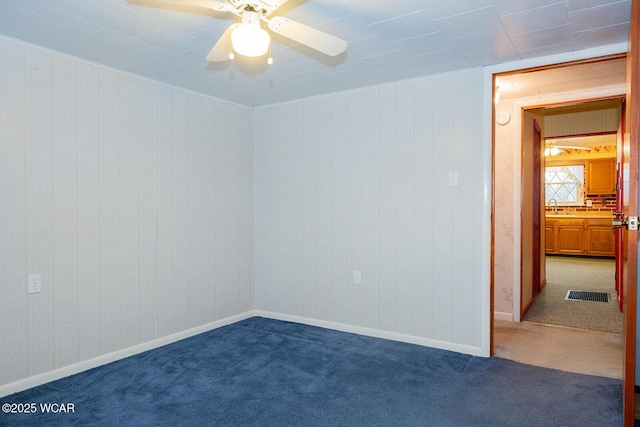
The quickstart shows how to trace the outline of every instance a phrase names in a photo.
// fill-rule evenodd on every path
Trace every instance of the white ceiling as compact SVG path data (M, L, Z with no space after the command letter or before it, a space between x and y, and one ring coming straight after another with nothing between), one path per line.
M563 92L584 92L598 90L607 87L624 87L626 83L626 57L620 57L603 60L599 60L578 64L560 65L552 67L547 67L541 70L509 73L496 77L496 85L501 94L500 99L504 100L535 97L547 94L555 94Z
M631 0L290 0L273 15L281 15L345 39L348 43L346 52L338 57L328 57L276 35L272 37L274 65L267 66L264 58L250 60L240 57L225 63L208 63L205 56L223 32L234 20L234 15L202 12L193 8L150 7L152 0L0 0L0 34L99 64L242 105L254 107L440 73L627 42Z

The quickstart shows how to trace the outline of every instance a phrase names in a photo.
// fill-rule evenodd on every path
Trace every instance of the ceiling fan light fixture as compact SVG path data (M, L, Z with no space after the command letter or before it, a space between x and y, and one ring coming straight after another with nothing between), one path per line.
M545 148L544 155L546 157L551 156L555 156L563 152L563 150L557 147L553 146L554 147Z
M231 32L231 42L234 51L241 55L251 57L257 57L266 54L270 46L270 37L266 31L260 27L260 15L256 12L245 11L242 16L242 22Z

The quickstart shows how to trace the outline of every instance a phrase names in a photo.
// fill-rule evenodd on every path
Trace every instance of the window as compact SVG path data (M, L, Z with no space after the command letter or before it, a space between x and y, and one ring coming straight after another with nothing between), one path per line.
M570 166L554 166L545 168L545 199L547 203L552 199L556 200L558 204L571 205L584 205L583 193L584 183L584 165L572 165Z

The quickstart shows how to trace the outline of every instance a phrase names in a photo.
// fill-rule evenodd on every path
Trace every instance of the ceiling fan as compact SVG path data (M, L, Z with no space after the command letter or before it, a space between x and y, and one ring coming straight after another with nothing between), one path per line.
M545 141L545 145L544 156L546 157L551 156L555 156L561 153L566 149L582 150L586 151L590 151L592 149L589 147L581 146L561 145L557 145L555 141Z
M230 25L215 44L206 57L207 61L218 62L234 59L234 52L244 56L255 57L264 55L270 51L271 40L268 33L261 27L261 22L265 23L267 28L271 31L329 56L337 56L346 50L347 42L339 38L316 29L281 16L270 17L271 14L289 0L162 0L158 3L195 7L215 12L228 12L240 17L240 21ZM272 63L270 56L267 62Z

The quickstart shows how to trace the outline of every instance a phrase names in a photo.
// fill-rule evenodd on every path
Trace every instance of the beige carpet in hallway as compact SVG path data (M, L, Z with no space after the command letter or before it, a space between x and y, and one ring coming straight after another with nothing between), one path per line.
M528 322L513 322L496 320L494 324L494 356L500 357L527 364L577 373L621 379L622 375L623 355L623 339L622 335L555 326L544 325Z
M536 297L534 302L524 317L525 321L620 334L622 330L623 317L617 306L614 280L615 274L615 261L611 259L588 258L556 256L547 256L547 284ZM568 290L603 292L610 293L610 302L578 301L566 301L565 297Z

